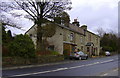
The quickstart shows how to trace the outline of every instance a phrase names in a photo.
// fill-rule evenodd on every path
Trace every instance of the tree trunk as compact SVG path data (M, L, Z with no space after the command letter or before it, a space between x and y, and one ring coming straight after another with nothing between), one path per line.
M36 47L37 51L41 51L42 49L42 26L41 28L42 22L41 24L42 20L43 19L41 19L37 21L37 43L36 41L37 45L37 49Z
M37 26L37 43L36 41L37 45L37 49L36 47L37 51L42 51L42 34L41 30L42 30L40 26Z
M37 47L36 48L38 52L44 51L44 47L42 38L43 34L42 27L41 27L43 20L44 19L40 19L39 21L38 19L37 26L37 40L36 44L37 42Z

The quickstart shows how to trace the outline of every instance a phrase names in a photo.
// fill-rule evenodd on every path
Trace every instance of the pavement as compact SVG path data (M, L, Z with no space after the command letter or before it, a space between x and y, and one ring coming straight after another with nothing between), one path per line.
M41 64L31 65L19 66L10 67L6 67L2 68L2 70L6 70L15 69L27 68L36 67L47 66L52 65L63 64L72 62L76 62L73 60L74 61L69 60L68 62L68 60L64 60L64 61L52 63L47 63Z
M71 60L67 59L59 62L47 63L40 64L30 65L19 66L7 67L2 68L2 70L6 70L17 69L27 68L36 67L46 66L55 65L62 64L71 63L79 60ZM92 56L92 58L88 58L88 60L93 60L91 59L106 57L104 56Z

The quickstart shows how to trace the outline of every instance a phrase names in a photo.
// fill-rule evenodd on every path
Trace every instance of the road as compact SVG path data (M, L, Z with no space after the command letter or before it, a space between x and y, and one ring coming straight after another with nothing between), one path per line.
M21 77L25 76L23 77L28 76L118 76L118 55L113 55L115 56L111 56L100 58L94 58L86 60L75 60L71 62L67 62L62 64L63 63L59 64L51 65L36 67L26 68L17 69L5 70L2 71L3 77Z

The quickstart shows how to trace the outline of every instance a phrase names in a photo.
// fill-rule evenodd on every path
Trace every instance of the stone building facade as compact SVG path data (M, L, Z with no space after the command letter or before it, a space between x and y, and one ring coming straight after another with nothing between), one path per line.
M56 25L56 33L51 37L47 38L48 43L49 41L49 46L48 48L59 52L61 54L66 54L68 55L76 49L74 48L77 48L91 56L92 55L99 55L100 49L100 37L97 35L87 30L87 26L84 25L84 26L79 27L77 22L77 24L75 23L71 23L73 24L69 24L69 28L68 26L60 25ZM34 26L30 28L26 33L26 34L30 35L30 36L32 39L35 45L36 45L36 26ZM76 22L76 21L77 20L73 21Z

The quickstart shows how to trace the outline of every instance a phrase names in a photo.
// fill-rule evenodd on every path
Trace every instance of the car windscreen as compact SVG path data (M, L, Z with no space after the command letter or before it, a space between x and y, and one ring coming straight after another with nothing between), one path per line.
M80 51L81 52L77 52L79 53L77 54L84 55L84 53Z

